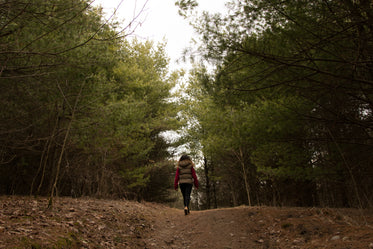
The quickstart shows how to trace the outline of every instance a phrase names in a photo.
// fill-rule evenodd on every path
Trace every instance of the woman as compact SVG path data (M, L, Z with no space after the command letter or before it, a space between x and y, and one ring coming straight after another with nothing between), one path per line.
M189 206L190 202L190 197L192 189L194 183L195 188L198 189L198 181L194 168L194 164L188 155L182 155L177 164L177 169L175 177L174 186L174 187L177 192L178 187L178 183L179 184L181 192L182 192L184 203L184 211L185 215L189 214L190 212Z

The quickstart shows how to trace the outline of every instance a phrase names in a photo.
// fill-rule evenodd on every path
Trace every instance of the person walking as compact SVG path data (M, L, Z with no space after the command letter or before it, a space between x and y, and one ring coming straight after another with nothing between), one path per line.
M190 212L190 197L193 185L194 183L195 188L198 189L199 184L194 167L195 167L195 165L192 161L190 157L187 155L182 155L179 160L177 164L177 168L175 176L174 187L177 192L179 184L180 188L183 197L184 205L184 211L185 215L189 214Z

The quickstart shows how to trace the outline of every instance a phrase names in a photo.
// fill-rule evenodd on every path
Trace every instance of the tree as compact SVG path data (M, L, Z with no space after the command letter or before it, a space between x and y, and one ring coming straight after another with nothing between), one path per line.
M89 1L63 1L55 0L47 2L35 0L26 2L8 1L0 4L1 18L0 41L2 45L0 59L2 67L0 72L1 102L3 107L0 112L1 152L1 179L0 192L4 194L24 194L28 193L45 195L50 194L80 196L85 195L101 197L156 198L143 192L156 183L156 168L161 170L160 175L168 173L168 142L160 135L164 131L178 128L175 105L171 100L170 90L178 79L178 74L167 72L168 61L162 43L156 46L151 42L141 43L137 41L130 43L125 39L126 29L119 33L117 24L104 21L100 9L91 8ZM159 190L160 195L166 191L163 185ZM166 200L164 195L157 198Z
M228 141L225 134L214 133L224 142L233 141L232 151L237 159L230 164L237 164L247 157L245 165L250 165L255 173L251 180L255 186L260 186L255 191L257 196L262 190L273 191L277 203L302 205L369 206L371 196L366 190L366 185L371 180L372 172L370 168L372 147L372 89L371 60L372 56L371 29L372 7L369 1L319 1L315 2L299 1L236 1L229 4L230 11L228 16L203 14L195 26L201 35L202 43L199 50L204 59L216 66L210 81L201 80L199 85L210 97L216 106L211 112L222 110L232 110L239 114L230 117L226 111L216 130L233 130L238 134ZM300 188L304 197L313 196L313 200L301 198L300 203L292 203L296 196L290 196L289 185L295 195ZM204 148L212 143L205 139L201 143ZM236 117L245 116L244 120L233 123ZM222 149L218 149L218 154L227 153ZM227 119L231 125L226 127ZM332 203L325 201L333 199Z

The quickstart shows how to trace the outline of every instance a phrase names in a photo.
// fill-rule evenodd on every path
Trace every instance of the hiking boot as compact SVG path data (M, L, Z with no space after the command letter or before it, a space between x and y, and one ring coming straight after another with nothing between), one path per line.
M184 210L185 215L187 215L189 210L187 209L189 208L185 207Z

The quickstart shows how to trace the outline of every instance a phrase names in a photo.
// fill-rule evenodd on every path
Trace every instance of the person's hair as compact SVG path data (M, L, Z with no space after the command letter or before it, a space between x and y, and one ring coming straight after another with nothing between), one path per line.
M179 161L190 160L192 159L187 155L182 155L179 160Z
M193 168L195 166L191 159L191 157L185 154L183 155L182 155L177 163L177 168L179 168L179 165L181 161L188 160L191 162Z

